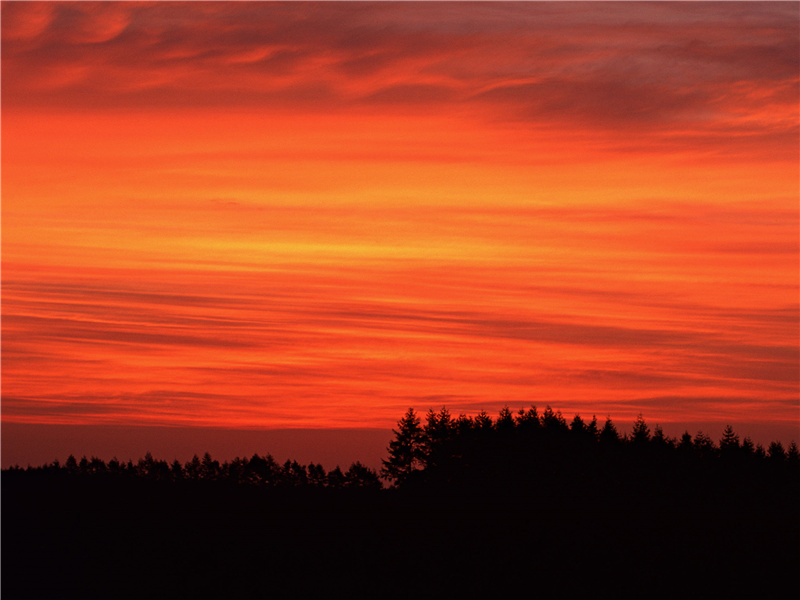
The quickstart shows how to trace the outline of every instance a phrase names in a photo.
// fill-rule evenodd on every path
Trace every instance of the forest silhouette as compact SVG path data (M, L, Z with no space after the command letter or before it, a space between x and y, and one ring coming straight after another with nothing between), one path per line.
M422 417L410 408L397 423L379 472L357 462L327 471L320 463L277 462L269 453L220 462L207 453L185 462L156 459L149 453L135 462L71 456L39 467L13 467L2 472L2 597L221 597L318 596L339 589L363 597L477 597L524 585L531 591L568 597L594 590L612 575L629 586L638 582L700 594L706 585L714 596L751 585L761 594L789 578L800 562L800 454L796 443L771 442L766 449L726 427L718 443L702 432L671 438L638 416L629 434L621 435L612 420L566 419L548 406L541 414L535 407L512 412L507 406L494 419L486 413L452 416L446 407Z

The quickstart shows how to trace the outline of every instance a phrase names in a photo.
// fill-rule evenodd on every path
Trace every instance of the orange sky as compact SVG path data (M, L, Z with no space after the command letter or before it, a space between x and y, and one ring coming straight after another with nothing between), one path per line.
M208 426L242 428L391 427L407 408L447 407L454 413L548 404L565 412L630 421L641 411L650 422L754 423L796 432L800 407L798 46L800 14L798 3L177 3L4 3L2 7L2 417L3 423Z

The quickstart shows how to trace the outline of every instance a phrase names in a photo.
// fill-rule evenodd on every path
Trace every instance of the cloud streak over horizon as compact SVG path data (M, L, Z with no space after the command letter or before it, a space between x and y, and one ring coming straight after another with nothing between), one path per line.
M449 406L453 412L550 404L565 411L628 418L641 412L653 421L796 422L800 405L800 185L798 117L798 5L781 3L189 3L4 3L2 7L2 414L6 422L201 425L240 427L387 427L408 407Z

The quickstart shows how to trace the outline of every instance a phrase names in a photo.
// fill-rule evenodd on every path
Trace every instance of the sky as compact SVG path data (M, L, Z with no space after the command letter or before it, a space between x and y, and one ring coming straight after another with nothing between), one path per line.
M454 414L549 405L566 415L610 417L624 430L638 414L678 435L687 424L703 423L716 440L726 423L762 441L798 439L800 427L800 4L792 2L554 2L92 3L2 2L2 461L44 461L86 449L109 456L122 451L108 431L128 431L127 443L180 434L185 448L202 453L211 431L226 431L229 454L237 455L239 432L290 430L352 436L390 429L410 406L422 413L445 406Z

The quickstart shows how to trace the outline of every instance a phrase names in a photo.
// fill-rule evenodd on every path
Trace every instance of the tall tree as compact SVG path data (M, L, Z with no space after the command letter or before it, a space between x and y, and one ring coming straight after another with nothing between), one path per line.
M413 408L409 408L405 415L398 422L398 428L393 431L395 439L390 442L388 448L388 459L382 461L381 477L392 480L398 484L406 481L411 474L422 467L422 454L423 432L420 421Z
M515 426L515 419L508 406L505 406L499 413L498 417L495 424L496 429L500 432L505 432L513 430Z
M640 413L634 422L631 435L631 442L637 446L646 444L650 438L650 431L641 413Z
M601 444L608 445L616 445L620 440L620 438L616 428L611 418L607 417L603 427L598 436Z
M723 456L729 456L738 452L740 448L739 437L734 431L731 425L727 425L724 430L719 445L720 451Z
M426 416L426 423L423 429L421 448L422 452L421 460L426 468L438 466L442 460L447 460L452 452L452 443L455 432L455 423L446 407L443 407L437 412L430 409Z

